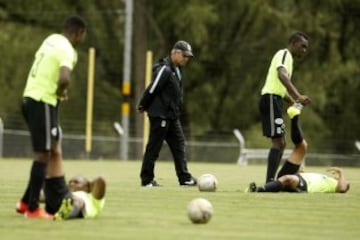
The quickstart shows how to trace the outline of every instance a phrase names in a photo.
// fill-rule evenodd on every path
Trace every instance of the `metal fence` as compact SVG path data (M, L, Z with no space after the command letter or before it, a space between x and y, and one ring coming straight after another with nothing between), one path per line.
M245 147L244 139L239 139L236 135L232 135L234 141L228 140L232 137L226 136L224 141L219 140L215 141L187 141L186 148L187 159L190 161L215 162L240 164L239 159L244 157L244 153L250 158L246 160L246 164L265 164L267 154L262 154L257 157L250 157L249 152L263 151L265 149L250 149ZM121 160L121 138L109 136L93 136L92 141L92 150L90 156L85 152L85 135L68 135L63 135L63 154L65 159L84 159L89 158L92 160L102 159L117 160ZM28 131L22 130L5 129L0 119L0 158L31 158L33 155ZM307 165L328 165L351 166L360 166L360 148L358 153L350 154L309 153L306 160ZM134 160L139 160L142 155L142 138L129 138L128 144L129 148L129 159ZM165 143L158 160L171 160L172 157L167 145Z
M187 158L191 161L216 162L221 162L236 163L239 153L239 144L235 142L187 142ZM30 141L29 132L23 130L3 129L0 133L0 150L1 148L0 157L9 158L29 158L33 155ZM108 136L93 136L92 141L92 150L90 155L90 159L100 159L123 160L120 158L121 152L121 138ZM88 157L85 151L85 135L69 135L64 134L62 142L64 158L71 159L85 159ZM129 138L128 144L129 146L129 159L136 160L140 160L142 153L142 138ZM171 153L167 145L164 142L164 146L159 157L159 160L167 160L172 159Z

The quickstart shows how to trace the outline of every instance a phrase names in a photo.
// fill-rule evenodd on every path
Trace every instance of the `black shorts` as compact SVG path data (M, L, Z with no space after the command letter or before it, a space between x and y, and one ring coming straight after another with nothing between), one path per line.
M28 126L30 132L33 150L41 152L51 150L55 142L59 141L61 138L61 129L59 124L58 115L58 106L53 106L49 104L39 101L37 101L31 98L25 97L22 104L22 109L23 115Z
M48 213L52 214L56 213L59 209L62 203L62 200L66 197L71 197L72 194L68 188L64 177L55 177L51 178L47 178L45 181L43 188L44 188L45 198L45 208Z
M298 173L299 174L294 174L299 177L299 183L296 189L296 192L307 192L307 184L303 177Z
M283 137L285 133L285 124L283 118L283 100L281 96L270 94L265 94L261 96L259 104L259 108L261 116L263 135L272 138Z

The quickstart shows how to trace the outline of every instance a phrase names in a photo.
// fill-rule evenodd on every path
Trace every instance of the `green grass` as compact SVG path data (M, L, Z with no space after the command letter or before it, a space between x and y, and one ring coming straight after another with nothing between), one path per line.
M123 162L119 161L65 161L67 176L78 174L91 177L102 175L107 179L107 190L106 203L103 213L98 219L57 222L42 220L25 219L14 211L15 204L22 194L28 177L31 160L0 159L0 187L2 195L0 197L0 238L4 240L43 239L101 239L154 239L158 240L237 239L305 239L309 240L316 239L359 239L360 235L359 225L360 213L360 172L358 168L346 168L345 173L351 184L351 191L346 194L291 194L287 193L247 194L243 192L249 182L254 180L261 183L264 179L265 165L242 167L232 164L189 163L190 170L196 176L206 173L212 173L219 179L219 190L213 193L203 193L194 188L178 187L172 162L158 162L156 166L157 180L165 186L161 188L139 188L139 174L140 162L136 161ZM215 212L209 223L202 225L191 224L186 215L186 207L191 199L202 196L208 199L213 205ZM307 171L324 172L324 167L309 167Z

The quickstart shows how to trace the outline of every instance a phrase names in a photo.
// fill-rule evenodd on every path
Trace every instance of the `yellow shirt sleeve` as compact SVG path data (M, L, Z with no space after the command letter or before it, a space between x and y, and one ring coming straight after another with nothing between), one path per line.
M285 86L284 86L279 78L278 73L278 68L283 66L286 70L288 74L288 78L291 79L291 77L293 69L293 58L289 50L287 49L283 49L276 52L271 61L270 67L269 67L265 83L261 91L261 95L268 94L274 94L283 97L285 96L287 91Z

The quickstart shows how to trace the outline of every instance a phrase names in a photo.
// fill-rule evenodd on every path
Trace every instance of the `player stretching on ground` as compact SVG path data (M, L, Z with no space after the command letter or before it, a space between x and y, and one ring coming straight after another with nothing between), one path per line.
M293 58L302 58L306 53L309 43L308 36L301 32L296 32L290 36L287 48L279 50L273 57L268 71L265 83L261 91L261 97L259 103L259 107L261 116L263 135L271 139L272 144L268 154L267 165L266 182L274 180L284 150L286 146L285 137L285 127L283 117L283 99L292 104L298 102L305 105L310 103L310 99L308 96L300 94L296 87L292 82L293 62Z
M39 207L39 196L46 174L54 176L54 172L62 172L60 168L62 162L61 131L58 114L60 101L68 99L67 91L70 84L70 77L77 61L77 54L75 47L84 41L86 34L86 24L83 19L78 16L70 16L65 21L63 34L52 34L44 40L40 47L36 52L34 61L27 79L23 97L22 111L30 132L34 156L30 172L29 181L22 197L16 207L16 211L24 215L29 218L54 218ZM63 179L57 178L62 184L66 184Z
M54 184L48 184L55 180L56 183L56 178L48 178L45 185L45 202L46 206L45 208L48 213L54 214L54 220L65 220L79 218L95 218L101 213L105 203L105 199L106 185L105 181L102 177L98 177L90 181L83 177L77 176L70 179L67 186L65 185L57 186Z
M267 183L263 186L257 187L255 183L250 183L248 190L250 192L278 192L282 191L289 192L307 192L312 193L316 192L331 193L346 193L349 189L350 185L346 180L342 169L337 167L332 167L327 170L336 176L334 177L329 176L319 173L308 173L298 172L304 159L307 149L307 144L302 135L301 129L298 122L298 117L301 110L293 106L288 109L288 113L291 119L291 137L295 147L293 151L279 172L276 180Z

